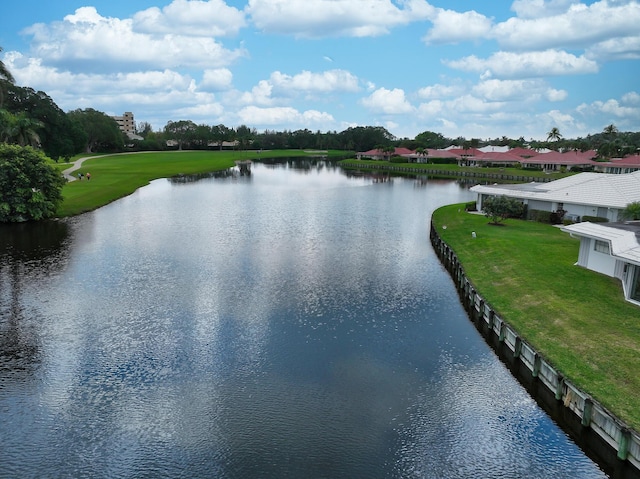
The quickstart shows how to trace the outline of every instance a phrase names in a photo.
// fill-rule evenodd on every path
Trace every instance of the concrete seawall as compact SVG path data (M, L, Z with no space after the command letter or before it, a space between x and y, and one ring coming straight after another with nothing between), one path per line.
M461 300L470 318L501 359L542 408L574 439L577 444L613 478L640 478L640 435L564 377L557 371L502 318L497 314L473 286L453 250L440 237L432 223L430 233L431 242L441 262L452 277Z

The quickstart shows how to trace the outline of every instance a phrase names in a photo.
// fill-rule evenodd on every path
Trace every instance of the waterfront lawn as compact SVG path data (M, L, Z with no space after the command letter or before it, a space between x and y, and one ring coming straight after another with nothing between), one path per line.
M574 265L578 257L579 241L556 227L534 222L510 219L501 226L490 225L486 216L464 212L464 205L451 205L437 210L432 217L433 224L443 240L455 251L467 275L477 290L502 318L515 328L522 337L568 378L636 430L640 430L640 314L640 308L625 301L620 281ZM471 237L474 230L477 238Z
M81 168L72 173L75 177L79 173L91 173L91 180L74 181L66 184L63 189L64 200L57 212L58 217L70 216L93 210L132 193L137 189L148 184L151 180L186 174L204 173L223 170L234 166L234 162L238 160L267 158L311 156L310 154L297 150L281 150L258 153L257 151L224 151L175 151L130 153L101 156L84 161ZM336 151L328 154L338 154Z
M478 175L482 174L493 175L506 175L514 177L544 178L552 180L558 179L575 174L570 172L561 172L547 173L541 170L505 167L461 167L456 164L414 163L397 163L384 160L369 160L347 159L341 161L340 164L343 168L352 169L357 169L363 165L372 165L380 167L381 170L392 168L409 168L416 171L416 174L429 174L433 171L444 172L451 172L451 176L458 176L462 172L472 173Z

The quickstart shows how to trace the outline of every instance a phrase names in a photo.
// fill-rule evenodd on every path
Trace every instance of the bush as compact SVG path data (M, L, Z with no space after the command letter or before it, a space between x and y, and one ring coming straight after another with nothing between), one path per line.
M607 218L594 216L586 216L586 215L582 217L582 221L586 222L599 223L606 222L610 221Z
M435 164L457 164L458 159L454 158L440 158L428 156L428 163Z
M474 202L469 202L465 204L465 211L477 211L477 205L476 201L472 201Z
M515 199L504 196L497 196L495 197L490 197L484 200L482 208L486 216L491 219L491 224L498 224L508 218L516 218L521 217L524 207L523 203Z
M552 212L548 211L532 209L528 210L528 214L527 219L532 221L544 223L551 224L551 216Z
M0 144L0 222L18 222L45 219L53 216L62 200L62 188L66 181L43 153L30 147L23 147L15 145Z

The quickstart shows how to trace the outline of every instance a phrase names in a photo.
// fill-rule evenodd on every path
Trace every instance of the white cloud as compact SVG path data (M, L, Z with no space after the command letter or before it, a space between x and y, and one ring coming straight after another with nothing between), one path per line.
M575 0L551 0L547 1L543 0L515 0L512 5L511 9L516 13L518 17L526 19L549 17L560 14L566 11Z
M620 119L640 119L640 105L626 105L615 99L610 99L605 101L596 101L589 104L583 104L578 107L578 111L583 114L589 116L593 116L603 114Z
M291 76L277 71L271 74L270 78L270 82L277 91L288 92L296 91L301 92L320 92L324 93L337 91L350 92L357 92L359 88L357 77L347 71L337 69L327 71L320 73L314 73L307 71Z
M290 107L283 107L261 108L254 106L248 106L238 111L238 117L241 123L262 126L270 126L285 125L290 128L293 125L325 125L334 123L334 118L330 114L313 110L309 110L301 113L297 109Z
M594 59L601 59L605 61L622 60L640 60L640 36L630 36L625 38L614 38L603 41L592 46L586 50L586 57Z
M640 5L636 1L626 2L613 2L609 0L601 0L588 5L581 3L571 3L565 11L559 11L567 6L567 2L514 2L515 11L523 13L526 17L522 18L513 17L495 26L490 34L505 48L520 50L539 50L551 48L587 47L607 39L618 41L628 36L637 36L637 27L640 22ZM540 9L551 5L555 6L556 15L540 17Z
M492 26L492 20L474 11L469 11L461 13L451 10L437 9L436 14L430 18L434 26L423 39L426 43L456 43L468 40L473 40L485 37L489 34Z
M252 88L251 92L246 92L242 93L239 99L239 104L250 105L254 105L269 106L273 104L272 92L273 88L270 82L264 80L260 80L257 85Z
M300 37L346 36L359 37L376 36L389 33L392 28L425 19L433 9L425 0L411 0L399 2L388 0L250 0L245 11L250 16L252 21L259 29L269 33L291 34Z
M418 113L422 118L428 117L432 117L438 115L444 111L445 106L443 101L439 100L432 100L425 103L420 104L418 108Z
M201 1L197 0L175 0L160 10L157 6L136 13L133 17L133 30L144 33L179 34L187 36L197 35L218 37L235 35L246 25L244 13L220 0Z
M380 88L367 97L362 99L362 104L369 109L387 114L404 114L412 112L413 108L410 103L406 100L404 91L400 89L389 90L384 88Z
M518 53L501 51L494 54L485 60L474 56L465 57L459 60L448 61L444 63L452 68L466 71L482 73L485 78L495 76L503 78L527 78L547 76L584 74L598 72L598 66L595 62L582 56L578 57L567 52L555 50Z
M551 88L549 88L545 93L545 97L546 97L548 101L555 102L557 102L565 100L568 96L568 92L565 90L559 90Z
M626 104L635 105L640 105L640 94L634 91L626 93L622 97L622 102Z
M528 98L540 89L539 85L541 82L533 80L506 80L491 79L481 82L473 88L473 93L490 101L517 100L523 100Z
M226 49L212 38L206 37L195 37L171 34L159 35L151 35L134 32L132 26L133 22L129 19L121 19L101 16L94 7L81 7L72 15L67 15L62 22L55 22L48 25L37 24L25 29L25 33L33 36L32 47L34 56L38 56L47 64L62 66L72 71L79 69L97 71L106 71L116 62L119 70L137 70L149 68L174 68L181 66L212 68L229 65L247 53L243 49L230 50Z
M454 96L462 94L462 87L453 83L449 84L436 84L424 87L418 90L417 95L420 99L436 99Z
M218 69L208 69L204 70L202 80L200 87L205 90L221 91L229 89L232 86L233 76L232 72L226 68L222 68Z
M554 89L548 87L545 81L540 79L528 80L508 80L488 79L479 83L472 90L474 94L490 101L516 101L520 102L525 101L530 102L539 100L544 97L549 101L560 101L565 99L567 95L567 91Z

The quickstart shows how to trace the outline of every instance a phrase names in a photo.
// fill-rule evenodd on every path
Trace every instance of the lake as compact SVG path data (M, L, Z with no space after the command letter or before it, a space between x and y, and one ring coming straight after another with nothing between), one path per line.
M0 227L0 477L219 478L602 478L607 477L536 404L487 345L466 316L450 278L437 259L429 241L430 214L438 206L474 200L466 185L455 181L349 173L326 161L308 160L252 164L250 175L235 170L220 174L158 180L123 199L88 214L61 221Z

